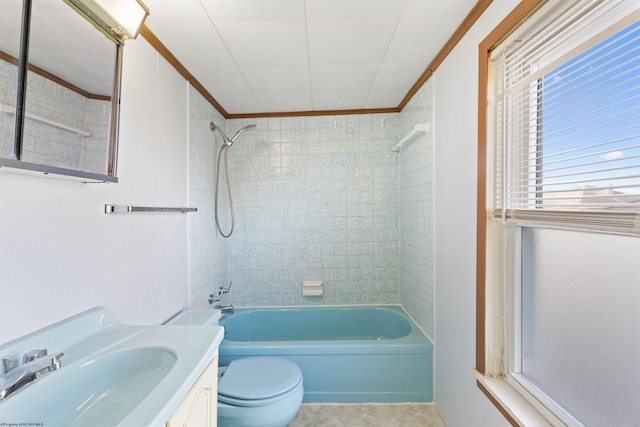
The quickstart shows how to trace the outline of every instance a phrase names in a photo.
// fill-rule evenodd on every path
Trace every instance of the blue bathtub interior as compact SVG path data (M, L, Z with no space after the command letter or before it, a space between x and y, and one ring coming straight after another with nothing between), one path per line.
M219 324L225 327L226 333L219 349L220 366L227 366L232 360L252 356L280 356L293 361L301 368L304 380L304 402L364 403L369 402L431 402L433 398L433 345L399 306L352 306L348 307L327 307L236 309L234 314L224 315Z

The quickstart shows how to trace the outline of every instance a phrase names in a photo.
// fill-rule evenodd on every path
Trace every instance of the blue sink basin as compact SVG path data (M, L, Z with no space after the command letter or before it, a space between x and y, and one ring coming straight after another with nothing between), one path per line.
M30 349L47 348L50 353L64 352L61 368L30 384L0 401L0 424L21 423L51 427L163 427L191 387L216 353L224 331L220 326L137 326L121 324L115 320L105 308L97 307L0 347L0 353L17 360Z
M28 413L30 422L44 422L48 426L115 426L134 410L150 393L175 365L177 359L174 353L165 348L143 347L109 352L82 363L75 368L61 369L52 373L35 384L8 398L0 407L0 414L4 420L22 420Z

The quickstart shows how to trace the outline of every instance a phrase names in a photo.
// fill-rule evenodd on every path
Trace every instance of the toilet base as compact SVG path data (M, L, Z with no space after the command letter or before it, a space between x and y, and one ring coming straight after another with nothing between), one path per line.
M304 390L301 382L296 388L283 397L283 399L269 405L262 406L246 407L235 406L220 402L218 402L218 418L217 416L218 427L285 427L295 416L302 402Z

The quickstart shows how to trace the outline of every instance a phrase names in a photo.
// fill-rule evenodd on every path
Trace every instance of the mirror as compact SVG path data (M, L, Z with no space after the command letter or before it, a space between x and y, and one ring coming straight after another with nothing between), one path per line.
M2 0L0 6L0 77L0 166L79 177L91 181L116 182L117 129L122 45L107 36L62 0L32 0L28 42L20 55L21 28L19 24L23 15L23 0ZM25 55L29 58L26 74L26 85L21 82L21 60ZM25 113L21 120L21 105Z
M14 158L15 106L16 92L18 76L18 60L20 48L20 42L22 5L20 1L1 1L0 6L0 158Z

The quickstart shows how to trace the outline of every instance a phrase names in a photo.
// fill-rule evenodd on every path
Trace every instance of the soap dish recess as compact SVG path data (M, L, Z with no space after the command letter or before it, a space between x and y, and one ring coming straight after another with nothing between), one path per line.
M323 296L323 280L315 280L313 281L303 281L303 296Z

